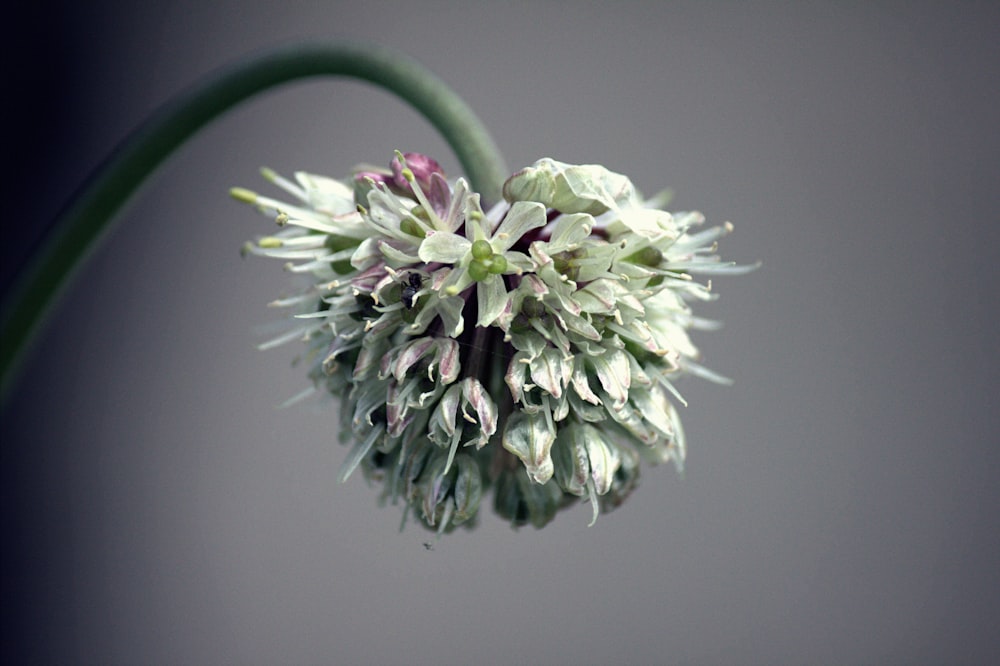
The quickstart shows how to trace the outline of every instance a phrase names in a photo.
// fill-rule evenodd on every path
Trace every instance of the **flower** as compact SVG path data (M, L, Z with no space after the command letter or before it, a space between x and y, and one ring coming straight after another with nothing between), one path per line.
M674 383L685 373L726 382L701 365L688 331L716 326L692 313L691 302L715 298L707 286L693 280L697 274L739 274L755 268L720 261L715 242L733 229L729 224L700 231L700 213L667 213L664 197L644 200L627 178L597 165L569 165L546 158L512 175L503 186L504 200L487 208L462 178L448 182L437 162L422 155L396 153L389 169L359 167L349 183L299 172L293 182L265 169L264 176L298 201L292 205L239 188L231 194L274 217L282 229L246 245L245 253L287 260L289 271L312 278L303 293L274 302L297 310L292 329L260 346L266 348L300 338L313 386L341 398L342 439L352 444L339 476L344 481L359 467L368 479L384 483L383 498L416 509L422 523L441 532L475 524L483 493L493 489L495 510L514 524L544 525L578 496L590 500L593 518L621 504L636 486L641 465L672 461L681 469L687 448L676 405L685 403Z

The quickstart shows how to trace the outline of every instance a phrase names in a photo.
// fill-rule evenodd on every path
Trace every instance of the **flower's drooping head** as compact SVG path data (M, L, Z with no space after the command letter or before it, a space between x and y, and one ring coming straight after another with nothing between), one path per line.
M288 271L310 277L306 291L275 303L297 309L292 330L262 346L302 339L313 385L341 398L342 438L352 446L339 476L344 480L359 466L367 478L383 482L385 497L414 508L425 525L443 531L474 523L484 491L492 489L496 511L516 525L544 525L576 497L589 498L596 516L620 504L636 486L641 463L684 462L685 442L675 403L683 403L674 381L686 373L720 379L701 365L687 331L713 325L692 315L691 302L713 297L692 275L743 272L750 269L719 261L715 240L732 230L730 225L695 231L703 221L701 214L659 211L664 202L643 200L627 178L596 165L573 166L546 158L510 177L503 187L505 201L486 207L463 179L448 182L437 162L420 154L396 154L390 169L360 168L350 184L300 172L293 183L267 170L264 176L298 200L290 205L238 188L232 194L276 218L281 230L244 246L248 253L288 260Z

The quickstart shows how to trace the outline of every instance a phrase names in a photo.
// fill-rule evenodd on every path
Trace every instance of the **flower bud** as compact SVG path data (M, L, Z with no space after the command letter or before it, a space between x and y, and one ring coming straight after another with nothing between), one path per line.
M540 529L553 519L558 510L566 503L566 497L556 483L539 484L532 482L523 468L503 471L497 480L494 498L494 507L497 514L508 520L515 526L530 524Z
M532 481L539 484L545 484L553 475L553 466L550 451L555 438L555 429L548 414L519 412L510 417L503 435L503 447L521 460Z
M589 494L593 509L592 525L599 512L599 497L605 494L613 487L615 476L621 465L621 459L618 446L608 439L602 431L590 424L571 424L561 431L553 450L556 482L568 493L580 496Z
M444 171L436 161L429 157L419 153L410 152L406 153L398 153L391 162L392 180L396 187L408 192L412 190L408 174L414 179L425 192L431 189L432 178L434 174L444 175ZM409 169L409 174L405 173Z
M467 438L467 444L475 443L477 451L485 446L496 431L498 423L498 411L495 403L478 379L469 377L451 386L440 399L430 419L428 435L438 446L449 448L449 465L464 434ZM472 407L475 416L468 413L467 407Z
M480 239L473 242L471 246L471 253L474 259L479 260L483 260L488 259L493 256L493 249L488 241Z
M640 473L640 455L634 450L627 447L619 447L618 451L621 462L612 479L611 485L607 492L599 497L600 511L606 513L621 505L638 485Z
M601 165L570 165L547 158L543 158L530 167L523 169L509 178L503 186L503 196L508 202L525 201L535 201L564 213L586 213L598 215L609 210L614 210L636 198L632 183L626 176L612 172Z
M422 517L428 526L435 527L442 531L467 521L476 515L482 494L482 480L479 468L472 456L461 454L454 459L454 465L449 468L448 461L442 456L436 457L422 475L417 490L421 497Z

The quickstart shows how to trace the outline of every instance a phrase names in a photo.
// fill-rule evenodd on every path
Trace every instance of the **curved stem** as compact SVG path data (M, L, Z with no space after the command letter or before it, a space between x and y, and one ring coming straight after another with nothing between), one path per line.
M472 186L489 202L499 201L507 171L496 144L470 108L442 81L410 58L380 47L346 44L303 44L261 53L225 69L165 105L118 146L63 212L41 247L4 297L0 359L0 389L5 398L27 344L71 276L110 226L116 213L159 164L200 128L247 98L277 85L301 78L330 75L351 76L379 85L407 101L439 130L455 152Z

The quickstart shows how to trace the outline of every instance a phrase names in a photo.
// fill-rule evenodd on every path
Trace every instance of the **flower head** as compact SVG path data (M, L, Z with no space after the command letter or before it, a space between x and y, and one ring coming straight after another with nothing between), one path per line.
M720 262L715 241L732 229L731 224L696 232L703 219L699 213L667 214L659 200L644 200L627 178L596 165L568 165L546 158L510 177L503 187L505 200L487 208L462 178L448 182L437 162L421 155L397 153L389 169L359 168L351 184L300 172L293 183L267 170L264 176L298 200L291 205L238 188L232 194L275 217L281 230L247 245L245 252L287 260L290 272L311 276L310 286L301 294L275 302L298 310L292 329L262 347L301 339L314 385L342 398L343 438L352 445L340 475L344 480L359 466L368 479L383 481L385 497L416 509L423 523L442 532L474 523L483 493L493 488L496 511L516 524L544 525L575 497L588 498L596 515L619 505L636 486L641 463L684 462L685 442L675 403L685 404L674 384L685 373L722 380L700 365L688 331L714 325L693 315L690 303L714 297L693 275L744 272L752 268Z

